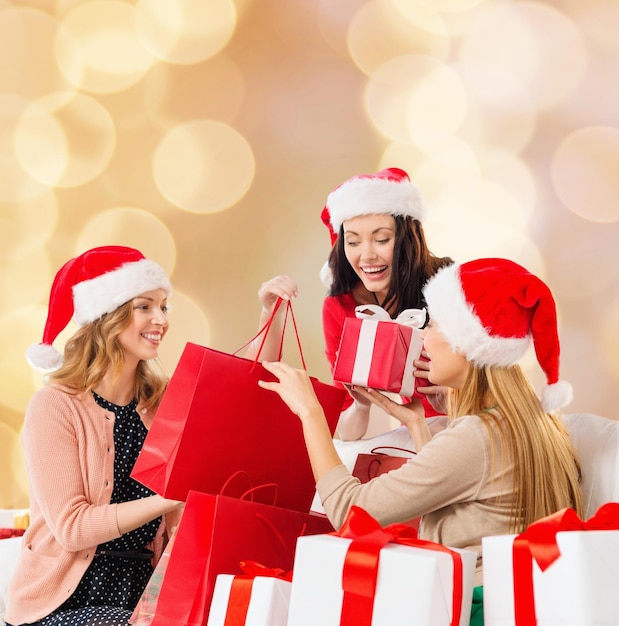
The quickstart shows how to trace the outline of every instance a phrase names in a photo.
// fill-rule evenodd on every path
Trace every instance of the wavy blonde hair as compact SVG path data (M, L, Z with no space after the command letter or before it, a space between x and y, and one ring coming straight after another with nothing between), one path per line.
M118 338L121 332L130 324L133 313L133 301L129 301L95 321L84 325L65 344L63 366L49 375L49 382L64 385L78 392L91 391L109 370L114 373L114 380L120 376L124 362L124 353ZM144 403L147 408L152 408L158 405L167 385L167 379L158 359L139 362L134 383L134 398Z
M499 435L502 449L514 462L514 486L516 497L516 504L511 517L511 532L522 532L532 522L567 507L572 508L582 517L583 507L580 485L580 467L566 428L556 415L545 413L535 392L519 365L508 367L478 367L471 365L465 384L461 390L455 390L451 397L450 414L455 417L474 414L478 415L489 429L495 427ZM488 403L497 405L496 412L488 412Z

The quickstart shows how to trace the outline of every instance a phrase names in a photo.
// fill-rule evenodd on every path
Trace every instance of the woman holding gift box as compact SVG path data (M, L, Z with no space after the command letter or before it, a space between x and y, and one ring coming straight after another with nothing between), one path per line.
M426 307L422 289L426 282L439 269L453 262L449 257L435 257L428 249L422 226L424 207L418 188L411 182L406 172L396 168L389 168L376 173L356 175L336 187L328 196L321 218L329 230L333 247L328 262L321 271L321 278L330 291L323 304L323 327L326 355L333 374L345 319L355 316L355 308L360 305L379 305L394 319L405 309L420 309ZM371 402L349 388L350 394L336 429L341 440L358 440L367 434ZM278 296L288 300L298 295L296 285L290 277L278 276L262 285L258 295L262 304L261 323L265 324ZM428 400L444 392L442 388L427 383L427 360L416 361L418 382L414 397L420 398L429 417L439 414ZM270 345L265 344L261 356L266 360L276 360L278 345L274 342ZM283 308L274 321L281 327ZM248 357L256 356L253 348Z
M126 624L153 570L152 563L163 547L165 529L164 516L182 508L182 503L162 498L129 477L167 382L156 361L160 344L168 329L167 301L171 288L164 270L137 250L119 246L106 246L90 250L67 262L57 273L51 290L48 315L42 343L31 346L27 354L29 362L38 369L51 372L48 383L34 394L27 408L23 436L30 486L30 525L25 533L21 554L8 591L7 625L37 624L45 626L94 624L112 626ZM66 343L63 356L51 345L73 317L80 327Z
M567 432L554 412L571 400L571 385L559 380L559 344L554 300L547 285L516 263L503 259L483 259L441 269L423 288L431 322L422 332L430 359L429 378L433 383L450 387L450 424L432 437L420 401L404 407L375 390L356 390L369 401L376 403L407 426L416 445L417 455L400 468L361 484L340 461L306 373L282 363L263 363L280 381L261 385L277 392L300 418L321 501L331 522L339 528L353 504L362 507L383 524L402 522L423 515L419 536L452 547L481 550L481 537L522 531L533 521L569 506L582 514L579 467ZM532 342L547 381L540 401L518 364Z

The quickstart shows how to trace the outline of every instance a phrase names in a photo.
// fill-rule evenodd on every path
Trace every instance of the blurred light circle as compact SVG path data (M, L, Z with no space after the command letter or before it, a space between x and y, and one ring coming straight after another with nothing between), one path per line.
M45 246L50 238L56 219L56 207L49 206L49 215L45 208L45 202L39 200L30 206L8 207L0 205L0 230L6 243L0 252L0 291L3 295L0 301L0 313L7 313L12 309L28 302L35 303L47 297L51 283L50 278L51 270L48 257L45 251ZM15 219L17 210L22 212L23 217L30 222L30 232L26 233L26 224L19 219Z
M447 141L436 146L430 151L410 174L419 186L424 197L428 199L430 205L432 200L443 192L447 180L451 184L461 181L469 181L473 179L480 178L481 174L479 159L472 148L458 137L452 137ZM430 206L428 210L433 210Z
M176 264L176 244L173 236L168 227L156 216L152 213L142 209L133 207L117 207L96 213L86 224L77 238L75 254L79 254L88 249L104 245L122 245L138 249L148 258L158 263L170 277Z
M255 161L250 144L235 130L222 122L207 120L198 120L180 125L169 131L159 144L154 154L153 167L155 182L161 193L171 202L180 208L197 213L211 213L224 210L239 201L247 192L253 180L255 169Z
M585 71L587 55L583 39L577 27L565 14L554 8L538 2L521 2L507 5L489 13L485 13L470 27L462 45L460 59L464 64L483 65L494 65L518 79L528 94L536 109L547 109L559 103L574 90Z
M0 396L2 405L18 411L23 411L35 389L33 384L32 370L26 359L26 351L30 344L41 342L48 307L31 305L14 308L0 316ZM41 267L41 272L46 272L47 268ZM49 282L47 288L52 287Z
M590 127L578 130L565 137L558 146L552 160L552 179L556 193L568 209L577 215L587 220L603 223L615 222L619 220L619 178L616 174L619 170L619 129L612 127Z
M3 239L3 244L0 248L0 260L10 265L12 261L22 257L26 254L43 248L51 238L57 223L58 211L58 205L56 196L53 190L48 189L36 199L10 203L0 201L0 229Z
M138 0L136 7L136 26L139 37L143 44L152 54L165 61L180 64L187 64L200 62L215 55L226 46L233 34L236 26L237 12L233 0L173 0Z
M87 91L101 93L109 93L124 90L138 82L145 74L153 63L153 55L146 50L137 37L134 24L135 20L135 9L127 3L119 0L99 0L95 2L79 4L64 17L57 34L55 49L56 60L62 72L71 83Z
M29 8L17 8L11 6L0 10L0 55L4 60L0 65L0 83L3 94L15 94L30 98L38 98L50 92L66 89L69 85L56 64L53 54L53 48L58 26L58 21L45 12Z
M35 200L47 192L47 187L27 173L20 164L15 153L15 132L23 113L31 102L21 97L12 95L0 94L0 203L20 203Z
M350 22L347 39L350 56L360 69L369 76L373 76L377 70L392 58L408 55L424 55L438 59L446 59L450 49L450 42L445 24L440 16L436 12L415 4L409 6L405 15L399 12L399 7L390 0L371 0L361 6Z
M198 64L178 65L159 63L154 66L142 82L144 108L152 121L161 127L168 128L182 121L203 118L210 118L224 121L234 119L242 107L246 93L246 81L238 64L222 53L213 58Z
M412 0L395 0L396 5L404 7L402 10L406 10L406 7L420 5L438 12L452 13L467 12L474 8L487 2L487 0Z
M517 154L491 146L478 147L477 153L483 178L499 185L508 191L516 200L519 206L528 217L532 217L538 200L538 194L533 174L531 170Z
M15 132L15 149L20 164L32 177L44 184L57 187L72 187L86 183L101 173L109 163L115 147L116 137L114 122L107 110L98 102L87 95L59 92L42 97L28 106L21 116Z
M471 180L446 181L442 192L432 198L432 207L424 221L424 230L432 244L432 249L460 261L481 257L506 257L516 260L537 251L527 232L526 212L506 189L496 184L480 179Z
M425 147L444 139L455 131L462 122L466 111L466 97L458 77L452 70L440 62L427 57L409 55L392 59L379 68L368 82L364 96L365 104L369 117L381 133L393 141L405 142L410 141Z
M421 78L412 92L408 105L407 118L407 123L410 136L415 143L422 146L431 147L445 140L454 134L463 123L467 109L467 96L461 79L453 69L447 66L439 66Z

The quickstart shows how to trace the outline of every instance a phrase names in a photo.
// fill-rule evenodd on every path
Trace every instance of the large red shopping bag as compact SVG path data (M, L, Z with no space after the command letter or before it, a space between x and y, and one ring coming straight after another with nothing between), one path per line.
M239 470L249 475L253 484L274 483L278 485L278 506L308 512L315 492L315 484L300 422L276 393L258 387L258 380L276 380L259 362L192 343L187 343L156 414L132 473L132 477L161 495L183 501L190 490L218 494L229 477ZM334 432L347 392L312 378L312 384L326 415L330 430Z
M325 516L314 513L304 513L245 499L190 491L177 532L157 601L152 626L202 626L206 623L217 576L221 574L243 575L242 562L255 561L269 568L276 568L286 571L292 570L297 537L333 532L333 528Z

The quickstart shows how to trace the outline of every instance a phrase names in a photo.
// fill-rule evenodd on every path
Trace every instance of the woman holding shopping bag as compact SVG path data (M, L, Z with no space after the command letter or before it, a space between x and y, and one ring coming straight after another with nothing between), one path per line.
M389 168L376 173L356 175L339 185L329 194L321 216L330 233L332 248L328 262L322 269L321 278L330 291L323 303L323 329L326 355L333 374L345 319L354 316L357 305L379 305L394 319L405 309L423 309L425 305L422 289L426 282L439 269L453 262L449 257L435 257L428 249L422 225L425 210L420 193L405 171L395 168ZM337 433L341 440L357 440L365 436L368 428L371 402L351 389L338 424ZM289 276L278 276L262 285L258 295L262 305L261 324L265 324L278 296L288 300L297 296L297 285ZM416 361L418 381L415 397L422 399L428 417L439 414L428 400L446 391L439 387L427 384L427 359ZM261 356L265 360L277 359L277 332L272 332L272 344L265 344ZM403 443L396 434L391 443ZM276 315L283 320L283 312ZM253 350L248 356L256 356Z
M441 269L424 288L431 323L421 332L430 358L429 381L449 388L450 424L432 437L420 401L404 407L376 391L358 388L357 392L383 408L409 428L418 453L401 467L362 485L341 463L305 372L281 363L262 363L280 382L261 382L262 387L275 391L300 418L318 490L327 515L337 529L342 524L352 505L359 505L382 524L401 522L423 515L419 536L448 546L476 550L481 556L481 537L522 531L533 521L569 506L582 515L579 467L566 431L554 412L571 400L571 385L559 380L559 344L554 300L548 286L520 265L504 259L482 259ZM532 342L547 382L540 401L518 364Z
M103 626L125 625L146 584L164 542L165 516L182 508L182 503L161 498L129 477L167 382L157 363L159 347L168 329L167 300L172 287L162 268L135 249L118 246L93 248L67 262L56 275L50 294L49 309L42 342L30 347L27 356L32 366L51 373L46 385L35 393L27 407L23 435L30 486L30 525L25 534L18 564L10 585L5 619L9 625L36 624L43 626L95 624ZM80 327L66 343L63 356L51 345L73 317Z

